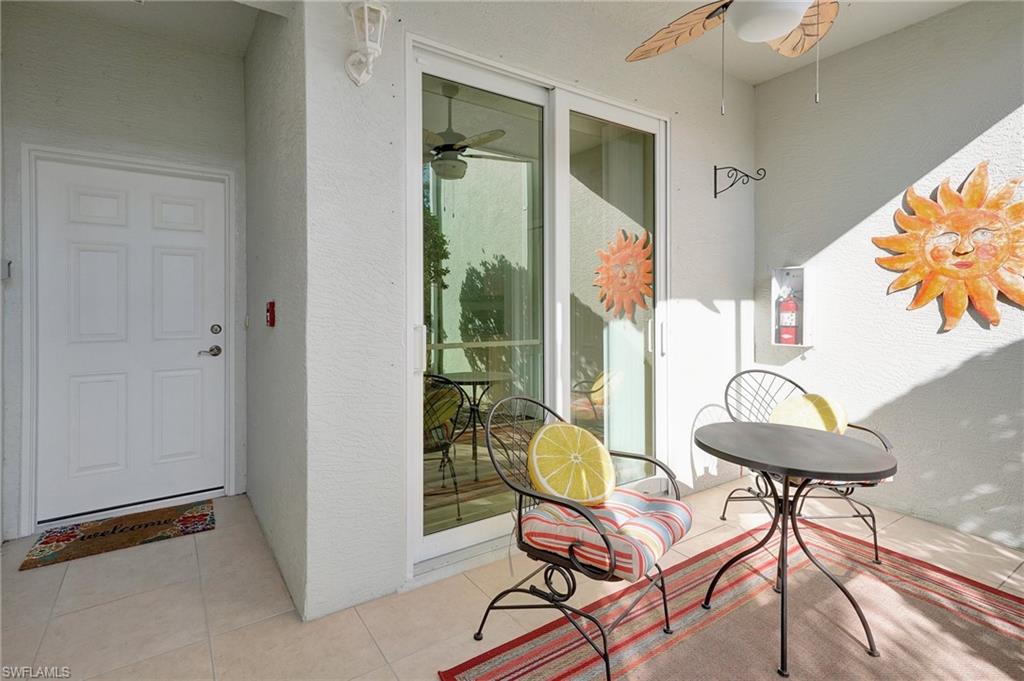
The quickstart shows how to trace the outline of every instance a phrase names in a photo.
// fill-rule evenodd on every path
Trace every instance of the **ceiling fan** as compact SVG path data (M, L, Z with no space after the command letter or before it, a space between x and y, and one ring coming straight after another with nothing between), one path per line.
M452 102L459 92L458 85L451 83L443 83L441 87L442 95L447 98L447 129L437 133L423 129L423 163L429 163L439 179L454 180L464 178L468 165L463 158L475 158L514 162L529 162L518 157L492 152L485 154L470 154L465 152L497 140L505 135L505 130L497 129L481 133L468 137L454 130L452 126Z
M662 54L699 37L727 20L745 42L764 42L781 55L793 58L801 56L817 44L831 28L839 12L839 0L717 0L689 12L658 31L626 57L627 62L639 61Z

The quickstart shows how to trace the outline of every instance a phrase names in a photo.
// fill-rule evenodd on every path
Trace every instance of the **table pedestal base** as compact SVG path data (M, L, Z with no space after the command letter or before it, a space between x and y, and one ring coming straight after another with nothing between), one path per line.
M817 568L828 577L845 596L853 607L865 631L868 654L874 657L879 656L870 627L857 601L845 586L810 552L799 531L796 510L799 506L801 497L807 492L810 479L805 479L797 487L791 498L789 477L782 477L782 491L780 495L771 476L761 473L774 500L774 512L771 526L765 535L758 543L734 556L721 567L712 579L702 605L703 609L710 609L712 596L720 579L727 570L740 561L764 547L781 525L781 534L775 590L781 595L780 608L780 662L777 672L781 677L788 677L787 644L788 597L787 592L788 531L791 523L794 537L802 551Z

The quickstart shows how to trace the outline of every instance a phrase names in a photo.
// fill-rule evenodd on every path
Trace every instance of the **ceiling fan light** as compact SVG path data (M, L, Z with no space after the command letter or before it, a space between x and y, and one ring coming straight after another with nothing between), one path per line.
M799 25L805 13L814 0L741 0L731 4L726 14L726 19L736 32L739 38L747 42L767 42L784 36Z
M468 164L463 160L459 158L435 158L431 163L432 169L438 178L445 180L456 180L461 179L465 176Z

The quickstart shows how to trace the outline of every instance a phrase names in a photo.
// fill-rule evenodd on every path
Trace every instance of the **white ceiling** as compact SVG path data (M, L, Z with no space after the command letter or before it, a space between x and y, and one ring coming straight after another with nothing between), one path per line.
M180 2L172 0L147 0L142 4L129 0L117 0L102 2L77 2L61 3L68 10L112 24L162 38L178 41L185 45L237 56L244 56L259 10L241 3L226 1Z
M967 0L840 0L840 12L833 27L821 43L821 58L825 58L923 20L962 4ZM764 44L747 43L739 39L727 24L726 29L726 72L750 84L761 83L814 62L814 50L794 60L777 54ZM635 33L637 46L657 30L689 11L709 1L700 2L638 3L627 30ZM670 60L687 56L703 64L717 68L721 66L721 28L653 59ZM755 2L759 0L736 0L736 2Z
M61 3L69 9L104 21L149 34L180 41L184 44L239 56L244 55L259 10L241 2L213 0L204 1L148 0L141 4L130 0ZM835 25L821 44L821 57L824 58L923 20L964 3L967 0L841 0L841 8ZM814 51L796 59L783 57L773 52L767 45L743 42L726 26L726 72L750 84L760 83L814 62ZM673 20L709 0L676 2L631 2L628 20L622 22L623 12L615 13L624 34L631 36L636 45ZM721 28L655 59L684 61L686 57L718 69L721 63ZM250 3L273 12L279 3L254 1ZM739 2L757 2L761 0L735 0Z

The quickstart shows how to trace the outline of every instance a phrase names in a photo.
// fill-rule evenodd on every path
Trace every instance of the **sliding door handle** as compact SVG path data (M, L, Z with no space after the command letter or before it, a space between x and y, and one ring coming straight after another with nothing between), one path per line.
M425 373L427 362L427 331L425 325L417 325L413 327L414 339L413 341L415 345L413 360L413 373Z

